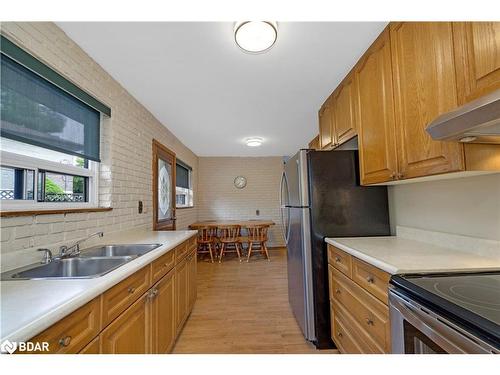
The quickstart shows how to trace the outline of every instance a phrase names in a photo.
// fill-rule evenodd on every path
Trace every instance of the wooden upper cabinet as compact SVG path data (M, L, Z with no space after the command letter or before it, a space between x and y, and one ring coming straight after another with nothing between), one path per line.
M500 22L458 22L453 24L453 29L455 48L455 57L457 76L458 94L459 104L463 104L475 99L488 93L500 88Z
M319 139L319 135L318 135L310 141L308 145L309 148L312 149L316 150L320 150Z
M391 49L388 28L382 33L367 51L355 70L356 116L356 121L358 125L358 136L360 159L361 180L362 184L371 184L394 180L397 172L393 92L391 59Z
M436 117L457 107L457 95L452 24L447 22L406 22L390 24L390 31L395 105L395 115L399 161L399 178L410 178L463 170L464 166L463 149L461 144L454 142L441 142L432 140L425 129Z
M332 110L329 98L322 107L319 112L319 145L321 149L329 149L333 147L336 143L334 137L332 117Z
M349 74L334 92L332 99L333 123L332 129L334 133L335 144L339 145L347 141L357 135L355 115L355 95L354 74Z

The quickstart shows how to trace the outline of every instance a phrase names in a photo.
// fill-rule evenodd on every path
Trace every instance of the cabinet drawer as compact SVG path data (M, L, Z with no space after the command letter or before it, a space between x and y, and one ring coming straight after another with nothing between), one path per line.
M186 256L187 255L189 250L188 245L188 241L185 241L185 242L178 246L174 249L175 253L175 263L176 265L180 263Z
M358 284L369 292L385 304L388 305L388 283L391 275L360 260L353 257L352 270L352 279Z
M170 250L157 259L152 263L152 285L158 281L165 275L174 267L175 263L175 250Z
M328 245L328 262L334 267L349 277L352 277L352 256L343 251L329 244Z
M334 298L334 303L342 304L345 309L351 313L353 317L370 337L387 352L390 352L390 327L388 307L336 269L333 269L333 287L335 291Z
M100 296L85 305L61 320L29 341L36 343L49 342L49 352L40 351L35 353L40 353L61 354L68 353L72 354L77 353L89 343L93 338L99 334L100 328Z
M342 318L340 314L335 314L334 317L333 336L332 338L342 353L351 354L360 354L364 353L363 350L355 338L354 334L350 331L349 327Z
M369 335L359 324L349 311L348 311L340 304L335 301L331 302L331 313L334 319L338 319L344 328L350 336L350 340L354 341L362 353L370 354L374 353L379 354L384 353L385 349L376 342ZM336 341L335 332L332 336L332 340Z
M150 267L149 265L138 271L110 289L103 293L102 315L103 327L107 326L108 324L122 313L129 306L148 290L150 285Z

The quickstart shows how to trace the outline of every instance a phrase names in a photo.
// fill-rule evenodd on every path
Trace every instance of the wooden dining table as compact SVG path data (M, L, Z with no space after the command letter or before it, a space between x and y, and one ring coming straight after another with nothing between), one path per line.
M208 220L206 221L200 221L193 223L189 226L190 229L197 230L202 227L207 227L205 226L214 227L218 227L228 225L239 225L243 228L248 226L257 225L264 225L271 226L275 225L275 222L268 220Z

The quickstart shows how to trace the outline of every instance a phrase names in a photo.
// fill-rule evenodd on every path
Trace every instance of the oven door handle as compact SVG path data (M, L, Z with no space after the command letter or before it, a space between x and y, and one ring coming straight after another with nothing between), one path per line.
M389 294L389 300L391 315L391 328L396 326L392 320L400 319L405 320L448 353L497 353L500 351L495 348L442 316L422 306L418 303L403 295L394 289L390 289ZM398 329L404 329L404 325L400 324Z

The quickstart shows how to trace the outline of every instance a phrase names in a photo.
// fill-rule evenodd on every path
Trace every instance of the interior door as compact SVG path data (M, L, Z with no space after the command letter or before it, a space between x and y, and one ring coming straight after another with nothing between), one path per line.
M175 173L176 157L174 153L157 141L153 139L153 160L152 164L153 186L153 230L175 230L175 188L176 184Z

